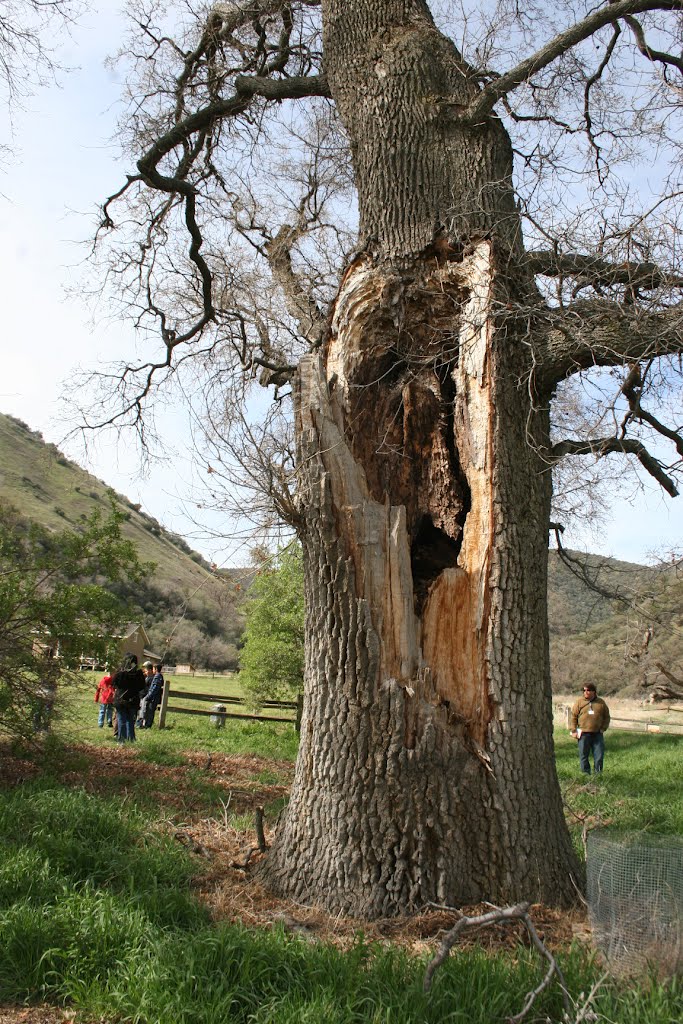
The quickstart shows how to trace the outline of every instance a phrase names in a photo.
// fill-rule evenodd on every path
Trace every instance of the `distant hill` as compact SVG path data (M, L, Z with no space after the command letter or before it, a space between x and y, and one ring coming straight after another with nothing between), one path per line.
M144 512L140 506L117 494L115 498L125 513L124 534L135 543L141 560L157 563L154 575L144 587L130 590L122 586L122 595L134 602L156 651L167 650L170 657L219 667L221 661L234 664L236 659L235 645L243 629L243 616L238 606L242 596L230 574L213 575L208 563L180 537L165 530L158 521ZM15 506L22 516L50 530L77 528L97 507L106 511L110 488L63 455L56 446L45 442L41 435L16 418L0 414L0 496Z
M577 692L584 681L593 680L603 692L644 697L641 682L652 683L661 675L657 662L679 678L683 678L683 568L656 569L591 555L576 555L583 567L582 571L604 594L597 594L563 564L556 551L549 552L549 610L553 688L556 693ZM242 592L233 572L211 573L208 563L180 537L168 531L124 496L116 496L126 515L125 533L136 545L141 559L158 564L153 578L146 586L124 594L136 604L142 621L156 649L169 652L168 657L216 668L236 662L236 645L243 629ZM50 529L75 528L97 507L106 508L108 486L102 481L90 475L18 419L0 414L0 494L26 517ZM606 597L605 593L619 593L628 604Z
M595 682L601 692L644 699L654 684L666 681L660 665L678 679L683 681L683 565L646 567L590 555L577 555L600 588L621 594L622 601L609 600L592 591L562 564L556 552L551 551L549 567L549 599L553 690L557 693L577 692L582 684L589 680Z

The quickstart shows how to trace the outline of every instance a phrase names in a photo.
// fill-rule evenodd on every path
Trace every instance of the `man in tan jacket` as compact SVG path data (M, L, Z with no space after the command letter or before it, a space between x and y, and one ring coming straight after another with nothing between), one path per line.
M577 737L581 770L590 776L591 770L589 758L592 752L595 773L602 772L604 756L604 731L609 727L610 715L607 704L599 697L594 684L589 684L583 687L583 696L577 699L571 710L571 735Z

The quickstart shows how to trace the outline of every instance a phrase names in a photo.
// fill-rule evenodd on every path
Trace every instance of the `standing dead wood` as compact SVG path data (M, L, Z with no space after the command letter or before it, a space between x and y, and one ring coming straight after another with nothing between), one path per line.
M130 176L104 205L97 247L139 328L159 330L160 348L138 363L104 374L87 425L129 423L145 439L144 411L166 383L206 381L210 417L221 439L207 468L210 501L221 502L213 482L239 466L234 508L266 531L281 514L303 541L306 599L306 698L292 794L260 876L278 895L366 918L395 916L439 897L452 904L521 900L572 905L580 870L566 825L552 753L547 616L547 545L555 467L632 462L675 495L683 473L678 384L683 370L683 267L678 239L683 219L678 122L680 0L601 0L583 17L583 5L489 5L463 0L447 36L423 0L265 0L206 8L181 4L177 40L168 36L172 14L138 9L127 50L131 103L122 127L131 158ZM247 408L258 380L269 386L278 412L263 432ZM464 23L495 7L499 10L484 62ZM647 190L632 192L633 173L617 174L630 151L642 153ZM577 382L551 427L551 408ZM626 20L648 13L643 35Z
M264 853L268 848L265 838L264 829L264 810L262 806L257 806L255 812L255 824L258 847L260 852Z

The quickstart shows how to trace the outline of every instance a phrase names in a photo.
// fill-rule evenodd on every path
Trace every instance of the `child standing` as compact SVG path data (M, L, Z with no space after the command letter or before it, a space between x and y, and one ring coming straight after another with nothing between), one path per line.
M112 722L114 707L113 703L114 695L113 677L109 674L105 674L98 684L95 695L95 702L100 704L98 720L98 727L102 728L106 719L108 727L112 727Z

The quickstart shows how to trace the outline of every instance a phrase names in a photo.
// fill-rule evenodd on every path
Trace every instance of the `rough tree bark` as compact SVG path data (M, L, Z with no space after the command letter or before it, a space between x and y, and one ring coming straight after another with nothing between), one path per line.
M329 0L322 5L328 83L351 140L359 199L362 248L345 271L324 353L304 359L298 374L296 408L307 596L306 692L300 751L291 801L264 870L269 883L286 895L367 917L404 913L430 902L541 900L565 904L574 900L580 873L566 830L554 766L546 609L547 544L551 475L539 452L548 445L548 395L534 393L533 355L538 325L511 315L510 309L539 307L532 276L525 263L511 179L512 155L508 137L495 115L468 126L457 119L479 90L455 46L437 31L422 0Z

